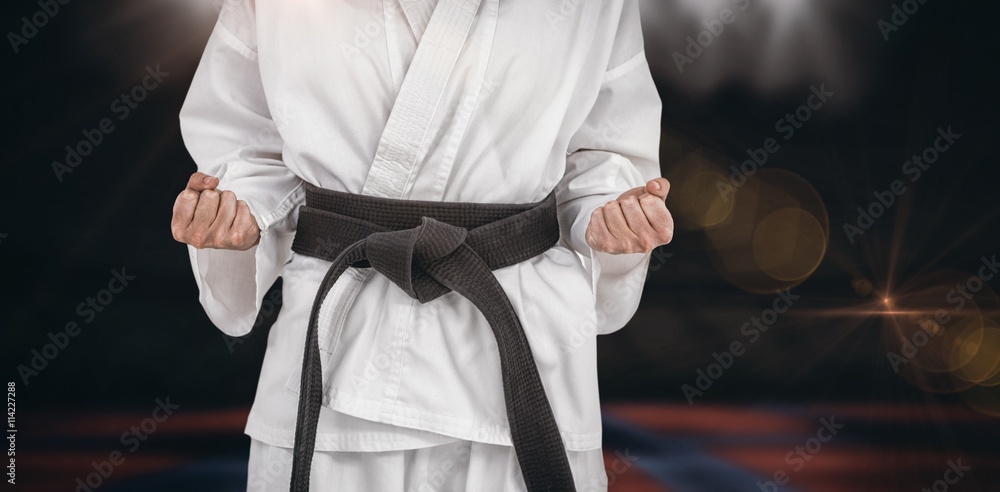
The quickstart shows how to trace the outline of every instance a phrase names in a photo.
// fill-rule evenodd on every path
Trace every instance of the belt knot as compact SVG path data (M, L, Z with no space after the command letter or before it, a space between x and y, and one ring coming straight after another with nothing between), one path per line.
M466 228L448 224L426 216L422 216L420 225L414 228L373 233L367 237L365 246L367 259L373 268L388 278L411 297L425 303L446 293L451 289L441 284L426 272L424 266L442 259L454 252L465 242L468 232Z

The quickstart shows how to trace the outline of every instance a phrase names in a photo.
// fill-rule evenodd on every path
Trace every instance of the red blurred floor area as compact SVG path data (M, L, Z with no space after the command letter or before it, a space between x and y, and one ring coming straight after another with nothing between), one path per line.
M920 408L880 405L725 407L648 404L616 404L605 407L604 449L607 483L593 483L591 490L642 492L865 491L1000 491L1000 426L996 420L959 407ZM18 481L24 491L155 491L164 490L209 491L245 491L248 438L242 434L246 410L180 411L152 428L145 413L40 414L26 421L19 433Z

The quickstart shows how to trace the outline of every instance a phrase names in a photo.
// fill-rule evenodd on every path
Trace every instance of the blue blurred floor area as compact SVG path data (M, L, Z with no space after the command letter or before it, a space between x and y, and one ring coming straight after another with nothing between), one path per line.
M165 492L190 491L243 492L247 490L247 464L246 460L205 458L200 460L177 467L130 479L118 485L113 485L101 489L109 492Z
M658 435L638 426L612 416L604 415L604 449L628 450L627 456L633 458L637 468L646 473L654 481L670 490L685 491L731 491L754 490L757 482L766 482L768 478L712 455L695 439L688 437L673 437ZM792 487L783 487L784 492L798 492Z

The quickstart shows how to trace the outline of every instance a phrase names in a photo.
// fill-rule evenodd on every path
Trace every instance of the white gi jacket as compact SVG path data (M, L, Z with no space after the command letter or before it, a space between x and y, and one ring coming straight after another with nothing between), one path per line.
M329 263L290 252L304 181L329 189L394 198L449 201L535 202L556 187L562 240L538 258L494 271L521 319L567 450L593 450L602 446L596 366L596 336L620 329L636 311L650 255L612 255L592 251L583 236L593 209L660 174L658 159L661 106L644 54L637 2L630 0L584 1L494 0L226 0L180 114L182 136L200 171L220 177L220 185L247 202L262 231L259 245L245 252L190 248L191 262L207 316L226 334L239 337L250 332L267 289L282 275L284 305L270 333L256 396L246 428L248 436L275 446L292 447L302 358L310 306ZM468 300L453 292L422 305L372 269L350 268L336 284L321 310L319 335L326 388L315 448L321 451L373 451L407 449L461 439L510 446L496 343L484 317Z

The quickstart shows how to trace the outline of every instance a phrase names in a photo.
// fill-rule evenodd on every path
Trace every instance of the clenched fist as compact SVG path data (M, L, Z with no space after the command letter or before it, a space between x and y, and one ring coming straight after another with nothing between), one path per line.
M672 239L674 230L674 221L664 202L669 191L669 182L663 178L656 178L639 187L627 191L614 200L594 210L586 232L587 243L595 250L613 254L638 253L649 253L658 246L669 243Z
M216 189L219 183L218 178L197 172L190 177L186 189L179 194L174 204L171 231L176 240L199 249L206 248L236 250L242 251L250 249L258 243L260 238L260 230L246 202L237 199L233 191L220 191Z

